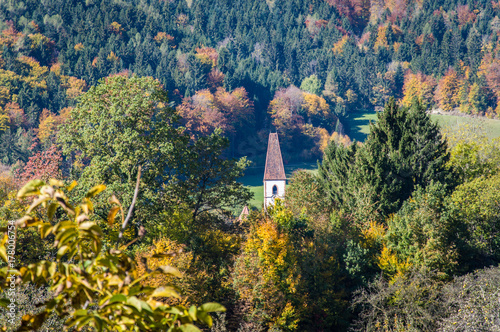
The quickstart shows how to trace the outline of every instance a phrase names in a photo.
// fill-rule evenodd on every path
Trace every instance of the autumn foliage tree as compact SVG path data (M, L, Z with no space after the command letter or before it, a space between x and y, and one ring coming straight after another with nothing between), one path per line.
M300 275L296 265L298 259L289 235L281 229L279 225L270 219L260 221L251 232L247 241L244 246L242 254L236 260L234 272L232 277L234 286L240 299L249 306L248 317L255 316L253 328L257 330L262 325L270 327L284 328L285 330L292 331L296 329L299 318L296 304L299 299L295 296L300 282ZM276 209L282 209L278 205Z
M300 126L304 120L300 114L302 106L304 102L304 95L302 91L296 87L292 86L286 89L279 90L275 95L269 106L269 112L273 120L273 125L281 131L291 130Z
M21 186L34 179L41 179L46 180L53 178L61 178L62 151L55 145L53 145L45 151L40 151L34 154L22 168L16 170L15 178L19 186Z
M180 118L176 110L168 106L167 94L158 81L150 77L120 75L107 78L84 94L61 128L58 138L66 155L74 160L72 177L78 178L84 187L97 180L109 183L107 190L129 204L133 198L134 178L139 166L145 169L142 179L144 186L138 195L134 217L153 224L159 221L157 211L172 212L176 207L192 211L192 221L198 220L201 214L224 210L245 203L252 195L237 181L248 164L246 158L229 159L224 154L228 147L228 141L217 128L208 135L190 135L180 124ZM239 111L245 111L242 105L235 100L242 95L235 93L224 98L225 94L221 92L220 100L215 100L228 117ZM100 201L100 209L109 203Z
M457 73L454 69L450 68L446 73L441 79L438 84L436 88L435 95L435 99L439 106L445 111L452 111L456 107L460 106L460 96L459 92L460 88L461 80Z
M191 97L184 98L183 103L176 108L181 116L184 123L190 133L204 135L213 132L215 128L220 128L225 134L234 134L253 122L253 104L244 88L238 88L230 92L226 91L223 87L218 87L214 94L207 89L199 91Z
M60 125L68 118L72 108L70 106L65 108L61 109L58 115L55 114L46 109L43 110L40 117L40 121L38 129L37 136L41 144L45 146L56 143L56 138L58 131Z
M478 74L485 77L488 86L495 95L497 100L497 105L495 111L499 115L500 113L500 60L493 56L491 52L488 52L483 58L480 66Z
M370 1L362 0L327 0L328 4L336 8L341 14L346 16L355 27L361 32L368 21L370 17Z
M211 326L212 322L209 312L225 311L224 307L215 303L207 303L201 306L192 305L189 309L181 305L171 306L164 299L180 296L172 286L149 287L141 284L142 280L163 274L181 277L181 273L174 267L162 265L137 276L137 263L122 250L127 248L116 244L115 248L103 248L102 231L94 219L91 199L107 188L103 185L97 186L88 191L81 203L74 208L65 192L71 192L76 183L66 187L59 181L51 179L49 185L38 179L30 182L18 192L18 199L35 195L35 200L27 209L26 216L16 221L10 221L6 227L2 227L3 236L0 242L0 258L3 264L10 263L10 266L0 269L0 289L5 290L12 281L19 277L19 283L48 287L53 295L42 300L43 308L35 312L27 313L15 328L19 330L37 330L54 314L65 319L64 329L77 328L92 328L98 331L154 331L168 329L172 331L201 331L192 323L197 322ZM9 262L7 254L8 231L18 227L24 229L28 227L37 229L42 239L49 237L55 240L54 246L58 249L56 257L51 260L38 260L30 264ZM123 208L115 196L111 198L114 208L109 212L108 223L115 223L115 216L119 219L123 230L127 225ZM10 300L3 298L0 303L4 308L10 304ZM34 211L41 209L39 214L43 219L36 217ZM160 252L156 257L165 257L168 253ZM59 209L61 214L55 212Z
M303 158L308 159L317 154L325 149L329 136L328 130L334 125L336 118L325 99L315 94L303 91L294 86L291 86L286 89L278 90L270 103L268 112L273 120L273 124L279 133L283 143L289 148L294 147L295 151L303 151L299 154ZM311 153L307 153L305 149L311 150Z
M161 185L172 179L174 165L179 155L189 140L177 126L178 117L173 109L167 106L167 97L159 82L150 77L144 78L121 76L114 76L104 80L81 97L78 105L71 111L68 119L60 129L58 140L67 156L73 159L73 176L78 178L83 187L88 186L96 181L108 183L108 192L113 192L128 205L132 201L135 174L140 165L145 169L143 180L149 186L141 191L135 213L150 211L150 204L145 202L150 198L156 196ZM142 203L149 207L143 209Z
M413 100L416 100L425 108L429 107L432 103L434 93L434 89L436 85L435 79L433 77L420 73L414 74L410 71L406 71L403 89L403 97L401 101L401 105L408 107L412 105Z

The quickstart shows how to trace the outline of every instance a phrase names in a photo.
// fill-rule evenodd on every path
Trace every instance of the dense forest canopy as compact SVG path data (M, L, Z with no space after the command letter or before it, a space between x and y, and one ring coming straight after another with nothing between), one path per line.
M407 107L415 97L426 107L438 107L446 111L455 110L465 113L497 116L500 91L497 56L500 6L492 1L457 2L445 1L378 1L336 0L307 2L247 0L237 1L75 1L12 1L0 3L2 26L2 71L5 83L1 105L4 114L14 119L21 109L26 117L26 124L11 119L8 130L3 131L1 152L4 163L12 164L20 158L26 161L30 154L29 146L41 133L42 141L49 135L47 117L53 123L66 107L74 105L74 97L106 76L126 71L142 76L152 76L159 79L169 93L170 100L181 107L187 122L196 129L208 130L216 124L224 127L231 139L233 155L246 155L255 161L263 158L266 133L276 128L283 138L285 160L314 159L320 157L332 132L349 135L349 128L342 124L353 112L383 107L392 95Z

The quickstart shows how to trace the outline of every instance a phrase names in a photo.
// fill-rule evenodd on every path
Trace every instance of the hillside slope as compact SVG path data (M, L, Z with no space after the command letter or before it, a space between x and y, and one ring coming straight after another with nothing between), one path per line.
M78 0L17 1L11 0L0 3L0 16L4 39L2 57L7 58L6 69L20 66L11 63L28 55L48 69L55 65L60 75L82 79L89 85L95 85L100 78L125 71L158 78L170 92L170 97L178 106L184 102L194 104L200 99L186 99L208 90L214 95L218 87L229 93L240 86L244 88L243 100L250 113L244 126L228 132L233 142L233 155L247 155L255 159L262 155L265 133L276 128L283 137L285 159L308 159L320 156L325 141L333 131L350 133L342 123L351 113L382 107L392 95L408 106L415 98L426 106L437 106L446 110L457 109L463 112L495 116L499 113L500 71L498 33L500 29L500 4L492 1L426 1L402 0L394 1L332 0L308 2L296 0L278 1L264 0L146 1ZM36 129L44 107L56 115L69 103L62 97L41 98L42 93L35 92L31 102L19 106L31 115L30 128ZM229 118L234 109L225 110L219 106L220 117ZM291 86L301 87L300 93L289 90ZM22 90L22 84L14 82L15 90ZM282 108L272 106L280 103L285 104Z

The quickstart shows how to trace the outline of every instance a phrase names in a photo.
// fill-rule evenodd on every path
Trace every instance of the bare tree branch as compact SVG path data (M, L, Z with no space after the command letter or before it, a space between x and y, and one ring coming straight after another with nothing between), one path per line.
M118 239L116 246L117 248L123 236L124 231L126 228L133 211L137 197L138 194L141 175L141 166L139 166L138 169L137 180L134 194L132 202L130 206L126 217L123 223L119 234Z

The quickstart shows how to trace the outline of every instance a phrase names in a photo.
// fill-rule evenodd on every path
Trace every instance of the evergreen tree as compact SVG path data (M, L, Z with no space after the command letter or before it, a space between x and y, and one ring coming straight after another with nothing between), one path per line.
M467 48L467 59L468 57L470 67L476 72L481 62L482 56L482 52L481 50L482 46L482 42L481 37L478 33L476 29L471 29L468 37L466 42Z
M371 188L374 195L370 200L379 207L383 216L397 211L404 200L408 199L417 185L425 188L433 182L440 182L447 186L452 185L452 171L447 168L446 164L449 159L446 142L441 136L438 125L432 122L429 116L421 105L416 102L410 109L398 107L394 99L390 99L383 112L379 114L377 122L371 126L369 135L363 148L359 149L354 166L355 170L349 173L354 177L351 181L355 186L360 187L367 185Z
M351 170L352 170L357 150L357 144L351 144L348 148L342 145L332 141L325 150L322 162L318 166L319 171L318 173L320 182L329 202L332 206L341 207L346 200L346 196L349 195L349 190L348 183Z
M337 145L333 141L326 150L323 161L319 167L319 178L332 206L357 214L363 209L378 212L383 216L396 212L417 186L424 188L434 182L440 182L448 189L452 184L452 173L446 166L449 156L445 142L442 138L437 125L433 123L421 105L417 104L410 109L398 107L392 97L384 111L378 115L378 121L371 126L371 131L364 145L359 149L355 143L347 148Z

